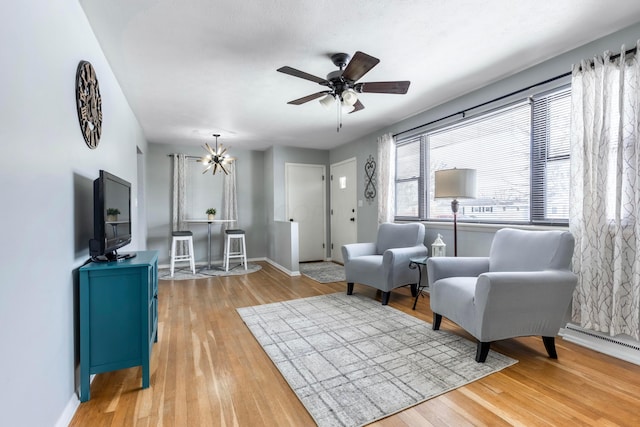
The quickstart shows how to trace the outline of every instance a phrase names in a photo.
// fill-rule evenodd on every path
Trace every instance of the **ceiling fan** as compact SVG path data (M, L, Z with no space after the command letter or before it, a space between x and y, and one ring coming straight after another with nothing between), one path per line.
M299 105L321 97L320 103L327 107L334 103L340 103L338 110L338 132L342 125L341 120L341 113L343 108L350 113L361 111L364 107L358 96L359 93L373 93L406 94L411 81L365 82L357 83L357 81L378 64L381 60L357 50L352 59L347 53L338 53L331 55L331 61L340 69L330 72L325 79L315 76L288 66L281 67L277 71L297 77L312 81L327 87L327 89L295 100L289 101L288 104Z

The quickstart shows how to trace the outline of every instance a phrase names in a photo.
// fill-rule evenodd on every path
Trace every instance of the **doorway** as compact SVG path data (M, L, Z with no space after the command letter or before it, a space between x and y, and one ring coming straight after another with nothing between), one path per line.
M356 159L352 158L335 164L330 165L331 178L331 260L341 263L344 263L341 249L343 245L357 242L357 204Z
M326 169L325 165L285 163L286 207L286 213L288 220L298 222L299 236L299 262L318 261L324 261L326 257L326 247L325 243L326 231L326 183L325 179Z

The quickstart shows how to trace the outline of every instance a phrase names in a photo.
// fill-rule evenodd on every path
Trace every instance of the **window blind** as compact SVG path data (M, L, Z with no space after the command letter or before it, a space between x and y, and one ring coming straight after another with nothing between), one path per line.
M458 219L463 220L490 222L516 222L529 221L530 203L530 160L531 110L528 102L522 102L481 116L477 118L465 120L453 126L428 134L429 158L429 219L448 219L452 217L450 200L434 199L433 175L436 170L454 168L471 168L477 170L478 198L470 200L460 199Z

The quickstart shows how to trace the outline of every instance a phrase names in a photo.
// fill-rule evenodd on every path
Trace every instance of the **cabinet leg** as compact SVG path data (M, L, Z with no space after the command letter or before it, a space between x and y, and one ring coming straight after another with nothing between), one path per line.
M80 385L80 400L81 402L85 402L89 400L90 398L90 378L88 374L87 375L81 374Z
M143 364L142 367L142 388L148 388L150 384L150 368L148 364Z

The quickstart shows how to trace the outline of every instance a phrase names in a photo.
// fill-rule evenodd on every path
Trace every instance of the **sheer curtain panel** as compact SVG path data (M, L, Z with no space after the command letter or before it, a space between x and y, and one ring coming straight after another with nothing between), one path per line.
M623 45L621 56L615 59L607 52L601 57L583 61L573 69L572 87L571 163L570 228L576 240L573 267L579 278L572 308L572 320L584 328L613 335L625 334L640 340L640 221L639 217L640 207L640 68L637 54L627 56Z
M172 231L178 231L185 230L186 208L186 172L187 164L185 154L172 154L173 161L172 210ZM176 248L177 255L181 255L186 253L186 242L179 241Z
M378 145L378 162L379 168L377 177L378 193L378 224L389 222L393 222L395 213L395 192L394 188L395 184L395 140L391 133L380 136L377 141Z

